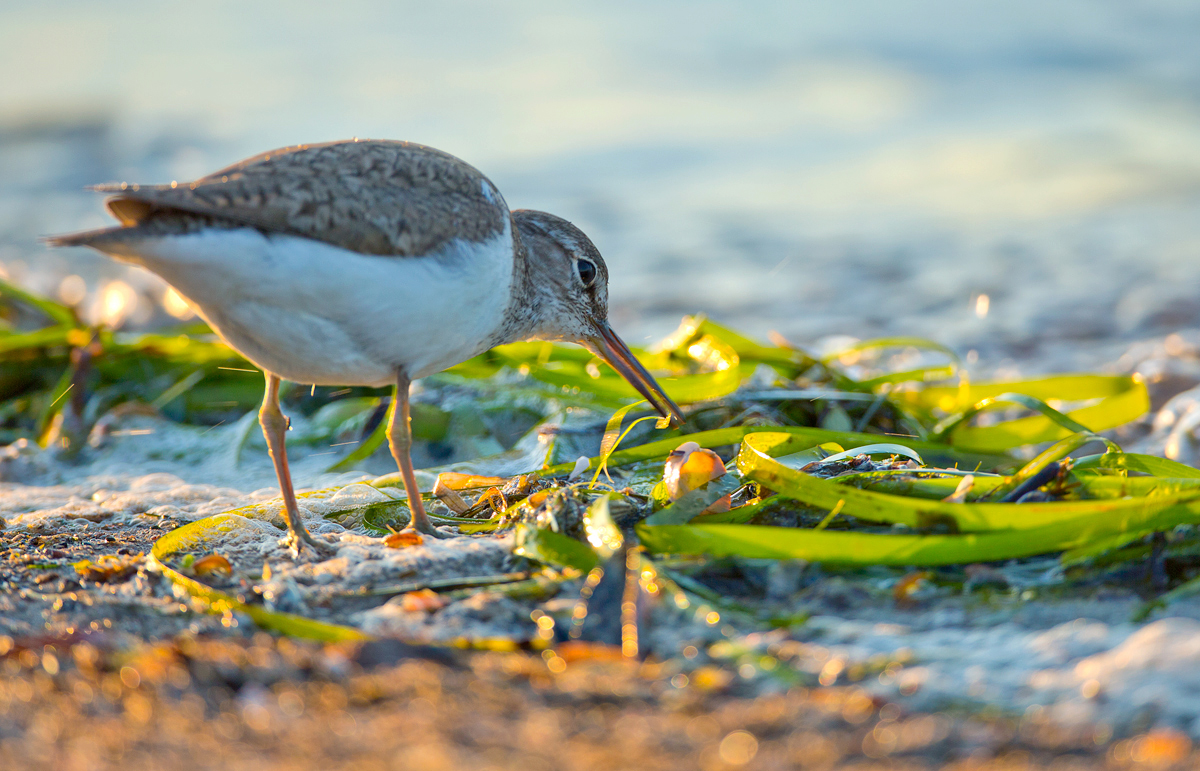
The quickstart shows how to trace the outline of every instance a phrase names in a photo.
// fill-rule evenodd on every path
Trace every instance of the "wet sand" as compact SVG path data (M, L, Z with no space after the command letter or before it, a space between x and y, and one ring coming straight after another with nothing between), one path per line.
M1092 729L1064 731L1031 715L917 713L874 699L855 686L810 689L800 684L763 693L721 670L692 675L696 684L681 689L669 666L580 659L553 666L534 653L458 653L386 642L328 648L264 635L199 638L110 650L102 633L71 639L22 640L0 663L0 749L7 767L71 770L113 767L134 770L180 768L244 769L341 768L368 769L832 769L954 769L1188 767L1198 759L1183 735L1162 731L1117 741Z

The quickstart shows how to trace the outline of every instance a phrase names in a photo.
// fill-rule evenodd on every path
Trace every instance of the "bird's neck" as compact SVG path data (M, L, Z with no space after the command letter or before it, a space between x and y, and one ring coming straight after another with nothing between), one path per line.
M537 336L545 315L547 287L544 283L536 280L528 249L520 234L518 223L514 220L512 228L513 270L510 296L501 324L493 334L490 346L499 345L531 339Z

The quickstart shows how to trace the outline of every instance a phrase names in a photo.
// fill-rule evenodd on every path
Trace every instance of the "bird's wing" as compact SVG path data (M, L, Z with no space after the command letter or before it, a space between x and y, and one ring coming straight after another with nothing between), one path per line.
M107 203L111 213L127 226L135 226L159 211L192 214L217 221L310 238L360 253L393 256L417 256L431 252L456 238L479 242L501 234L509 214L506 204L492 183L473 167L444 152L413 143L375 140L355 140L284 148L256 156L190 183L155 186L107 185L96 189L116 193Z

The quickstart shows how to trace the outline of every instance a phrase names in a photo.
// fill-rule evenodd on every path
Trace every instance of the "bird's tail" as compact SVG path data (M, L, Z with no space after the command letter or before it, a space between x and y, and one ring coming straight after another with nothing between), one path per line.
M129 228L122 226L113 227L45 237L41 238L40 241L52 247L87 246L97 247L124 239Z
M119 193L105 200L106 207L111 215L121 222L119 226L42 238L42 242L54 247L75 246L89 246L100 249L105 245L124 241L135 235L133 231L154 214L159 213L159 209L149 202L119 194L130 186L110 185L97 185L89 189L101 192L114 192ZM133 190L137 190L138 186L133 186Z

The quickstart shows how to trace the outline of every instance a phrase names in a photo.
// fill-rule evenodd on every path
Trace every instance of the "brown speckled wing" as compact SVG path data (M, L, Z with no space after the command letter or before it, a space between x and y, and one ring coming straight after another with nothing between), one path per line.
M417 144L396 141L356 140L285 148L255 156L191 183L159 186L112 185L96 188L117 194L108 201L110 211L127 226L137 224L156 212L173 211L314 239L367 255L418 256L435 250L457 237L478 243L502 233L509 212L496 188L476 169L449 154Z

